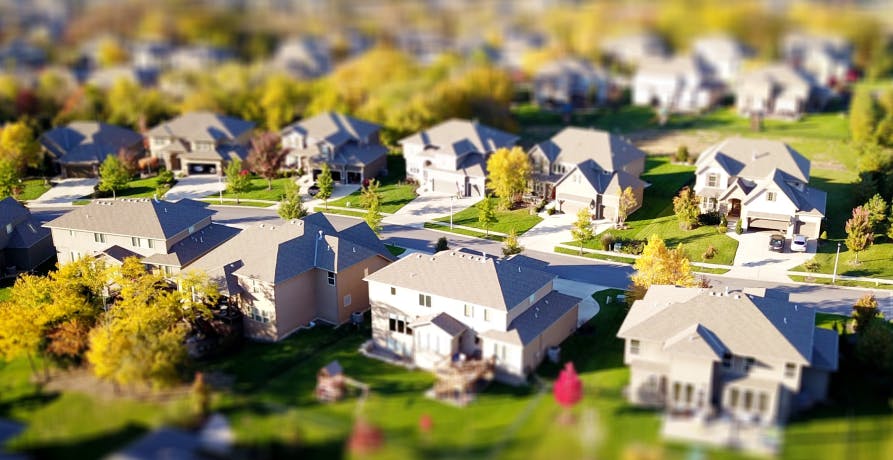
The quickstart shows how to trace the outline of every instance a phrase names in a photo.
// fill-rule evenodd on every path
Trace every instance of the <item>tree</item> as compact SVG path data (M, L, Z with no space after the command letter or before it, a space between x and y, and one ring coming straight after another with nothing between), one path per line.
M527 188L531 173L530 161L526 153L519 147L514 147L510 149L502 148L496 150L487 161L488 181L487 187L499 198L499 205L501 209L509 209L512 203L517 200L519 194L523 193Z
M316 183L319 188L316 198L324 200L325 209L328 210L327 200L331 197L334 190L334 183L328 163L324 163L321 171L316 180Z
M251 149L247 158L247 162L251 170L262 177L267 179L268 183L268 190L272 190L272 180L276 177L280 170L290 149L281 147L281 138L276 132L266 132L254 137L251 141Z
M697 198L693 191L687 186L682 188L677 196L673 198L673 209L681 228L685 230L690 230L696 227L698 223L699 210Z
M492 199L489 194L477 205L478 211L478 221L480 225L484 227L486 236L489 236L489 229L492 224L498 222Z
M368 209L364 217L364 219L369 226L376 234L380 233L382 227L381 224L383 217L380 211L380 207L378 204L374 204L373 206Z
M124 188L130 180L131 174L118 158L119 157L109 154L100 166L99 170L100 180L98 185L99 190L107 192L110 191L113 193L113 198L116 198L116 192Z
M583 246L594 238L594 233L592 227L591 217L587 209L580 209L577 214L577 219L574 223L571 229L571 234L574 240L579 242L579 254L583 255Z
M21 178L20 175L19 170L10 159L0 158L0 200L8 196L13 196Z
M693 274L689 260L681 243L676 248L671 250L667 248L663 240L656 234L651 236L644 247L641 255L633 265L637 272L631 277L633 285L646 290L653 285L673 285L689 287L695 287L698 283Z
M873 234L868 211L861 206L852 210L852 218L848 220L845 225L845 230L847 234L845 241L846 246L855 253L855 264L859 263L858 258L859 252L869 248L873 241Z
M298 95L294 87L294 83L292 79L282 75L274 75L267 79L262 88L259 100L260 109L263 111L266 128L272 131L278 131L294 119L297 112Z
M439 237L435 244L435 253L447 250L449 249L448 241L446 237L442 236L440 237Z
M678 163L687 163L690 158L690 154L688 149L686 145L680 145L677 149L674 156L674 161Z
M380 185L378 179L370 179L361 189L360 201L362 208L369 209L376 206L380 206L381 202L381 196L378 190Z
M4 125L0 131L0 159L6 159L12 162L19 170L23 170L27 167L35 168L40 166L43 159L42 154L34 133L30 126L25 121L18 121Z
M884 234L886 230L884 227L887 221L887 202L882 198L880 194L874 194L862 207L867 211L872 232Z
M502 250L504 256L508 256L521 253L525 249L519 243L516 230L513 227L505 238Z
M877 300L875 298L873 294L866 294L858 299L853 308L852 316L854 320L854 329L857 333L861 333L872 320L878 316L879 312Z
M619 226L623 227L630 212L633 209L638 205L638 201L634 193L632 188L629 186L622 191L619 201L617 218Z
M865 365L883 372L890 372L893 368L893 331L890 324L885 320L881 318L873 318L864 326L856 344L856 355Z
M251 179L248 171L244 169L241 159L233 159L226 167L225 172L228 191L236 195L237 204L239 202L241 194L249 190L251 183Z
M100 67L109 67L126 62L128 58L126 50L118 43L116 39L109 37L100 42L97 49L97 61Z
M279 207L278 213L284 220L299 219L309 215L303 204L302 198L299 192L299 188L293 180L287 180L284 185L284 195Z
M850 107L850 131L852 139L856 142L873 142L873 135L878 116L876 105L873 97L870 91L866 89L859 89L855 93L852 99Z

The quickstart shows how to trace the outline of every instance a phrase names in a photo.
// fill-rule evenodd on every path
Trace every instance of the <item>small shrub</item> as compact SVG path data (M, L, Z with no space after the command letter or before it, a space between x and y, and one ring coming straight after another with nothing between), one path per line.
M547 203L546 199L542 199L536 204L534 209L536 213L542 212L542 211L545 207Z
M608 251L612 250L615 241L615 237L610 233L606 233L601 236L600 240L603 250Z
M727 228L728 224L728 222L727 218L725 214L722 214L718 225L722 226Z
M821 268L821 264L815 260L810 260L804 264L804 268L809 272L814 273L818 272Z
M176 181L174 175L174 173L168 170L160 170L156 178L156 184L159 186L165 186L169 187L173 185Z
M708 260L714 258L716 255L717 251L715 247L711 244L708 244L707 248L706 249L702 255L703 260Z
M724 216L720 213L716 211L712 211L707 213L701 214L698 217L699 224L703 226L710 226L721 225L722 220Z
M742 220L740 219L736 222L735 229L735 233L739 235L742 234L743 234L743 227Z
M435 252L439 252L444 251L449 249L447 237L440 237L437 241L435 245Z
M823 230L820 235L819 238L821 240L826 241L828 238L827 231Z
M687 146L681 144L677 149L674 157L674 161L680 163L687 163L690 159L690 155Z
M557 212L555 208L550 208L547 210L547 214L551 216L552 215L553 215Z

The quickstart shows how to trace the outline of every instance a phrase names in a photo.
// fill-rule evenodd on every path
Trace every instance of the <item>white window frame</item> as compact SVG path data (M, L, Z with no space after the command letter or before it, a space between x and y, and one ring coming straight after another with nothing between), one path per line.
M327 281L328 285L333 286L337 285L336 284L336 275L335 273L331 271L327 271Z
M713 188L718 187L719 181L719 175L715 173L711 173L707 175L707 187L709 187Z
M772 191L767 191L767 193L766 197L767 201L772 202L776 201L776 192Z
M351 305L352 301L352 297L351 294L348 294L344 296L343 305L345 308Z

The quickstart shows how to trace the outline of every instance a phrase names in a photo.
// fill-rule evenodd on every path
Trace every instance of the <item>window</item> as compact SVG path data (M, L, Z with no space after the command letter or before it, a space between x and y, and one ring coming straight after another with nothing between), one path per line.
M392 314L393 315L389 315L389 329L391 332L395 332L408 335L412 335L412 330L409 325L407 318L401 316L397 316Z
M344 295L344 299L343 304L345 308L351 305L352 301L352 296L349 294L345 296Z
M753 395L752 391L748 390L744 392L744 409L749 411L752 409L753 405Z
M489 310L485 308L484 311L484 320L489 322L491 319L490 315Z
M733 408L736 408L738 404L739 394L739 390L736 388L732 388L730 392L730 397L729 406Z
M253 306L250 309L250 315L251 319L265 324L272 322L272 316L271 312L265 310L261 310Z
M154 249L154 240L150 239L148 239L147 242L148 248L152 249L153 247Z
M431 307L431 296L429 295L419 294L419 304L420 306Z
M396 295L396 289L395 287L391 287L390 290L390 294L392 295Z
M732 355L729 353L724 353L723 355L722 362L722 366L725 368L731 368L732 359Z
M686 384L685 387L685 402L686 404L690 404L692 403L693 391L693 385L691 384Z
M139 238L135 237L132 237L131 240L132 246L137 247L139 247Z
M673 387L673 399L676 403L680 401L681 388L681 384L678 382L674 382Z
M717 174L709 174L707 177L707 186L710 187L716 187L718 186L719 178Z
M767 192L767 201L774 202L776 199L776 192Z
M173 275L173 271L172 267L168 266L163 266L163 273L167 276L171 276Z
M473 306L471 305L465 304L464 307L464 316L469 317L473 317Z
M94 233L94 238L95 242L101 243L105 243L106 241L105 235L100 233Z
M785 365L785 369L784 373L785 377L790 378L794 377L796 374L796 365L793 363L788 363Z
M630 344L629 349L630 354L639 354L640 350L640 341L638 340L632 339L634 340L630 340Z
M759 395L758 400L758 408L759 412L765 412L767 408L768 404L768 398L766 393L762 391Z
M335 273L330 271L328 272L327 273L327 281L330 286L335 286Z

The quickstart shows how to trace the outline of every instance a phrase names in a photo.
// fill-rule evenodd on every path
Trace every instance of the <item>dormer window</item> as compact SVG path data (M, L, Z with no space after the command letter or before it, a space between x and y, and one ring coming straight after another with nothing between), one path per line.
M710 187L718 187L719 179L719 175L714 173L707 175L707 186Z

